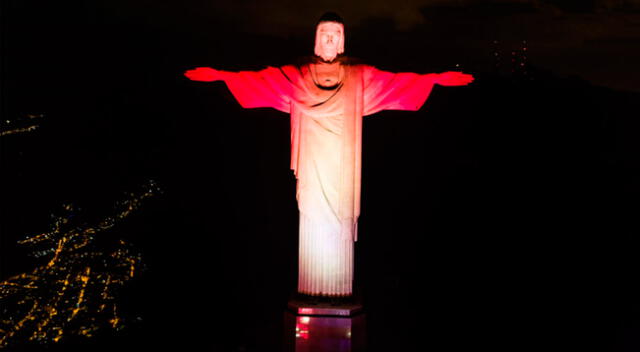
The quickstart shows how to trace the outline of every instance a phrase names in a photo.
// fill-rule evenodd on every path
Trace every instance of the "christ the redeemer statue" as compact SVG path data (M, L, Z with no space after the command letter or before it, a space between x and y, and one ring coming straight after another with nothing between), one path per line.
M327 13L321 17L316 27L315 56L305 64L266 68L260 71L231 72L202 67L184 72L189 79L197 81L223 81L243 108L271 107L291 115L291 167L297 179L296 197L299 211L299 260L298 293L315 296L347 297L352 295L354 243L357 239L357 226L360 207L362 125L363 117L384 110L419 110L436 84L447 86L461 86L474 81L471 75L458 72L448 72L437 74L395 73L378 70L374 67L355 62L344 55L344 23L336 13Z

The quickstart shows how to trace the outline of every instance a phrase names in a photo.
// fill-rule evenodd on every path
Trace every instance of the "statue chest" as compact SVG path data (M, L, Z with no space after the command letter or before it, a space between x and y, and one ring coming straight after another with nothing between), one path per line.
M344 76L344 68L339 64L320 64L318 65L312 65L311 70L312 77L316 85L323 87L335 87L343 80Z

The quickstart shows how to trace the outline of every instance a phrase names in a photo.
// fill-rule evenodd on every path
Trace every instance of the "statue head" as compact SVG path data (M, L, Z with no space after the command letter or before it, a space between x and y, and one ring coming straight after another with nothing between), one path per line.
M325 61L333 61L336 57L344 52L344 24L342 18L334 12L328 12L322 15L317 24L316 29L315 46L314 53Z

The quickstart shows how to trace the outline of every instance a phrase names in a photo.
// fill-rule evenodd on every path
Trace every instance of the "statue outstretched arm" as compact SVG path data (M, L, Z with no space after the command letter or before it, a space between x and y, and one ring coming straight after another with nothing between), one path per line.
M462 86L467 85L474 81L474 77L470 74L466 74L461 72L455 71L449 71L437 74L436 81L435 83L440 85L447 86Z
M221 79L220 71L209 67L197 67L197 68L190 70L185 71L184 75L191 80L196 81L213 82Z
M371 66L364 66L363 78L364 82L364 115L369 115L384 110L403 110L416 111L420 109L427 99L435 84L446 86L460 86L469 84L474 80L472 75L452 71L441 73L420 74L408 72L396 73L380 70Z
M188 78L195 81L200 81L211 82L220 80L225 82L227 86L236 99L243 108L249 108L270 107L286 113L290 113L291 83L280 69L273 67L268 67L259 71L246 71L234 72L218 70L207 67L199 67L191 70L188 70L183 74Z

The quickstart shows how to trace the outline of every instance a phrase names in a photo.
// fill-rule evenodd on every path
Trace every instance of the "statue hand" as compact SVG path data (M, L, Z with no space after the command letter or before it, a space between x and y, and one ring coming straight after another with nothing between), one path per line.
M460 86L467 85L474 80L473 76L469 74L465 74L461 72L453 71L447 71L449 72L440 73L436 79L436 83L445 86Z
M198 67L195 69L185 71L184 75L191 80L196 81L201 81L210 82L220 80L221 76L219 71L209 67Z

